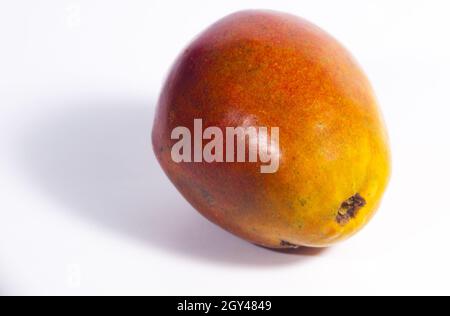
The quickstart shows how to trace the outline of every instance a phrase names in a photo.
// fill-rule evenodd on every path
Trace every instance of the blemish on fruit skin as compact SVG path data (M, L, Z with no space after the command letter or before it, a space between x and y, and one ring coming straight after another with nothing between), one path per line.
M282 248L291 249L295 249L300 248L300 245L297 245L284 240L282 240L280 241L280 245Z
M365 199L358 193L351 197L347 200L342 203L338 211L336 218L337 223L344 226L345 225L352 219L356 217L360 209L364 207L367 203Z
M301 207L305 207L306 203L307 205L307 200L305 199L300 199L299 204L300 202Z
M206 201L209 205L213 205L214 204L214 200L212 196L209 191L206 190L202 188L200 188L200 191L202 196Z
M172 124L174 123L176 115L175 116L175 111L170 111L169 114L169 123Z

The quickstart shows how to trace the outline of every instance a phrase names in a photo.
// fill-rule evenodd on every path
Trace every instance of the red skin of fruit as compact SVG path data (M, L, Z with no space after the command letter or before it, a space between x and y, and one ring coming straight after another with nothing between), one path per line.
M152 135L153 148L160 165L183 196L206 218L232 233L253 243L272 248L289 248L301 246L325 247L347 238L362 228L375 213L387 185L390 172L390 157L386 131L373 91L366 77L352 57L338 42L318 27L296 16L277 12L253 10L235 13L220 20L197 37L181 54L170 71L159 100ZM178 141L170 139L172 130L179 126L188 127L193 135L193 121L202 118L204 127L215 126L222 128L244 126L280 127L280 166L278 172L271 174L261 174L259 163L175 163L171 157L171 148Z

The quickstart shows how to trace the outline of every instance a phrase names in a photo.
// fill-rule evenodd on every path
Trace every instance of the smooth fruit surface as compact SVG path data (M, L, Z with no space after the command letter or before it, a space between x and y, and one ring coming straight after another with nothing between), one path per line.
M269 11L244 11L227 16L210 27L196 38L180 56L170 71L159 100L152 135L153 147L158 160L169 178L188 201L203 215L223 228L253 243L274 248L294 248L300 246L325 247L347 238L362 228L371 218L378 207L387 185L390 171L390 157L385 127L372 89L365 75L349 53L334 39L318 27L300 18L287 14ZM174 127L185 126L192 130L194 119L202 118L205 126L255 126L280 127L279 170L271 174L262 174L257 163L175 163L171 157L171 149L176 141L170 138Z

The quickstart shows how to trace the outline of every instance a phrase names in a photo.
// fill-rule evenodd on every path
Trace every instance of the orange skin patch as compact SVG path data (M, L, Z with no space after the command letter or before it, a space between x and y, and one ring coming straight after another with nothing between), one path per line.
M390 156L386 130L374 94L366 76L346 49L321 29L302 19L291 15L269 11L243 11L228 16L214 24L193 41L176 61L166 81L159 101L152 134L153 147L160 164L170 179L191 205L211 221L232 233L253 243L272 248L292 248L298 246L325 247L346 239L362 228L375 213L387 185L390 172ZM171 132L177 126L187 126L193 135L193 121L202 118L204 127L215 126L222 128L245 125L280 127L280 166L278 172L271 174L261 174L259 163L174 163L171 158L171 149L176 140L171 140Z

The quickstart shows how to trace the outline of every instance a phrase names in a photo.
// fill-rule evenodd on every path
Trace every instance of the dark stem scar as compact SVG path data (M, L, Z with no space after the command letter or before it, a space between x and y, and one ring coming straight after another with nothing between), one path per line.
M342 203L338 211L336 218L337 223L341 225L346 225L350 220L355 218L357 215L360 209L364 207L367 203L365 199L358 193L351 197L347 200Z
M289 242L284 240L281 240L280 242L280 246L283 248L291 249L295 249L300 248L300 246Z

